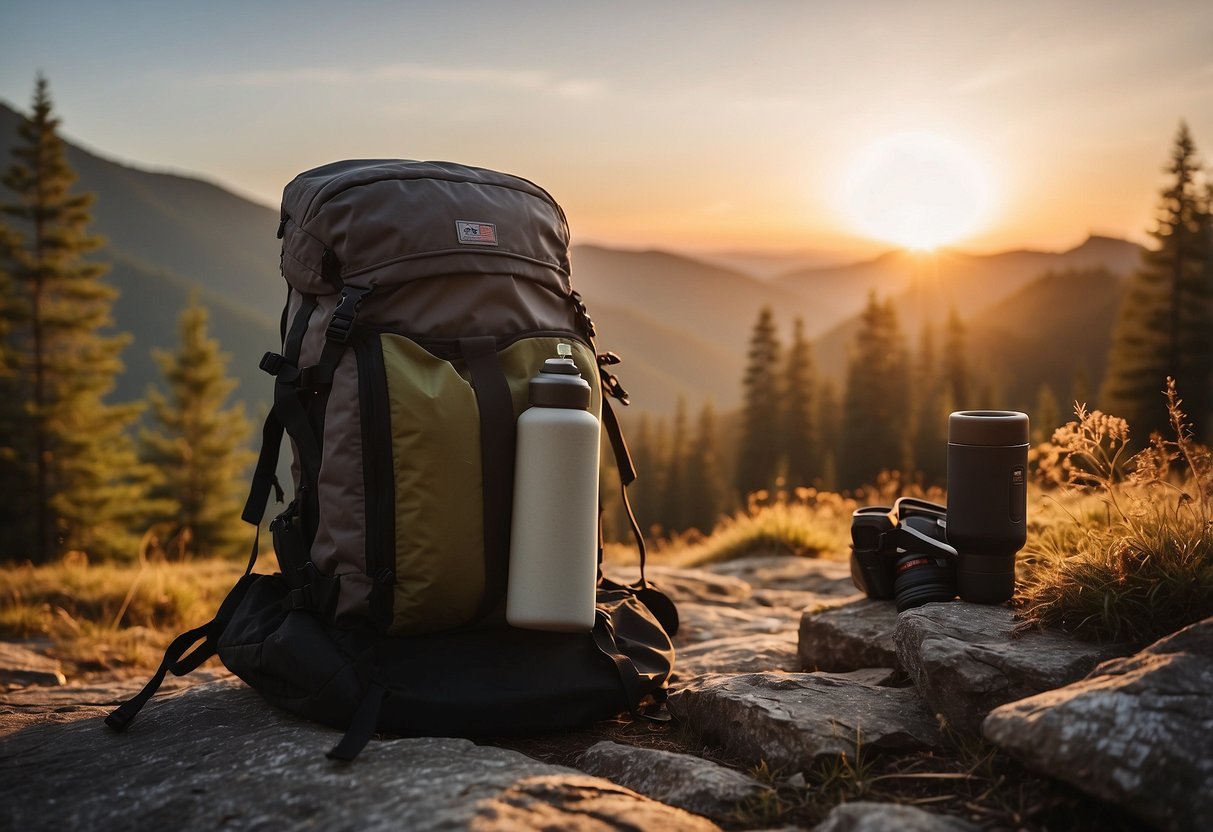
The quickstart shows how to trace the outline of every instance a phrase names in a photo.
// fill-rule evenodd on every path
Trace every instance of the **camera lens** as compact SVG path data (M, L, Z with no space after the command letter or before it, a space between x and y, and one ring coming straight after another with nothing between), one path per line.
M950 558L945 555L916 553L905 553L898 557L895 566L895 577L893 587L897 610L901 612L931 602L952 600L956 594L954 569Z

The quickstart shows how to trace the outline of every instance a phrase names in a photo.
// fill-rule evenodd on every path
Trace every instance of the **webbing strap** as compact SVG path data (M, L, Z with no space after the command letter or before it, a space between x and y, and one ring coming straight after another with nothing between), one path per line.
M484 522L485 594L476 617L486 615L496 607L505 593L508 565L514 472L515 420L512 397L508 382L498 358L495 339L489 336L460 339L461 352L470 373L480 415L480 428Z
M357 709L346 732L340 741L326 754L328 758L345 762L353 761L366 745L376 729L382 704L386 694L386 688L377 682L372 682Z
M112 729L120 732L126 730L141 710L160 688L168 672L178 676L183 676L191 672L217 653L218 639L240 603L254 578L249 575L257 554L254 542L253 554L247 571L229 593L212 620L177 637L166 650L159 667L140 692L122 704L106 717L105 724Z
M648 586L645 570L647 549L643 535L630 503L628 492L628 486L637 479L637 474L618 421L610 402L610 398L604 395L602 399L602 415L603 423L619 473L621 485L622 504L638 549L640 578L637 586L644 588Z
M139 693L122 704L105 718L105 724L112 729L119 732L126 730L144 706L159 689L171 667L175 665L190 648L207 637L209 629L214 622L208 623L179 635L168 647L157 670ZM197 649L202 651L206 647L205 643Z
M303 410L289 376L278 375L281 365L296 366L310 319L319 303L317 295L303 295L301 304L292 321L289 332L285 331L285 309L283 320L283 354L272 368L266 366L266 359L262 359L262 366L279 377L275 385L274 404L263 426L261 448L241 519L253 525L259 525L263 517L271 488L275 488L280 502L282 497L276 474L284 428L290 430L283 411L291 409L291 401ZM305 440L301 440L292 434L300 451L302 468ZM314 447L314 459L307 461L319 467L319 448ZM313 435L311 445L316 446ZM291 423L298 423L297 417Z

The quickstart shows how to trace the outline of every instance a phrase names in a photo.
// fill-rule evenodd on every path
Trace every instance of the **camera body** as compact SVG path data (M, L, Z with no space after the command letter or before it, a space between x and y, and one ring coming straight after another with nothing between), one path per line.
M872 600L895 600L899 612L933 601L950 601L956 596L956 570L957 552L946 540L946 507L916 498L901 497L892 507L873 506L857 509L852 516L852 548L850 562L853 583Z

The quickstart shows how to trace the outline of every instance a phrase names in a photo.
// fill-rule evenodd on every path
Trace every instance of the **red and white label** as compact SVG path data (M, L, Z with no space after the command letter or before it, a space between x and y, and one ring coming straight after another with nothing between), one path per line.
M495 225L491 223L478 222L472 221L456 220L457 239L460 244L467 245L490 246L498 246L498 242Z

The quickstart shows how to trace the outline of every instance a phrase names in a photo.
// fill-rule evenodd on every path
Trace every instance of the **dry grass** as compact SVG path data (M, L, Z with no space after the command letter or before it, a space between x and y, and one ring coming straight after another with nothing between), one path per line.
M242 572L242 565L231 560L205 560L176 563L142 561L139 565L112 563L91 564L80 555L47 565L0 565L0 639L51 639L55 654L75 671L155 666L171 638L210 619L222 599Z
M1213 460L1208 449L1195 443L1173 383L1168 381L1167 399L1174 439L1154 435L1149 446L1136 456L1128 456L1129 426L1121 419L1078 408L1077 420L1058 430L1040 457L1041 478L1065 483L1055 503L1060 516L1053 523L1033 529L1027 549L1018 601L1024 615L1033 622L1062 628L1093 640L1151 641L1213 614Z
M754 554L783 554L802 557L843 557L848 549L850 516L858 504L855 500L837 494L799 487L792 495L778 491L773 498L764 491L752 495L746 510L722 520L708 537L696 540L681 539L667 542L658 552L659 559L676 566L693 567L726 561Z

